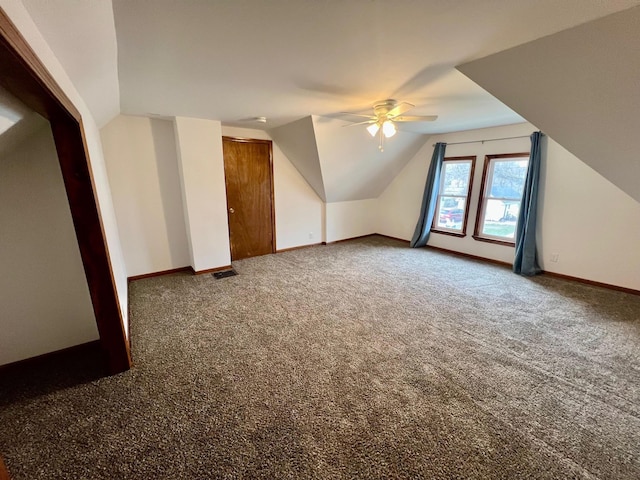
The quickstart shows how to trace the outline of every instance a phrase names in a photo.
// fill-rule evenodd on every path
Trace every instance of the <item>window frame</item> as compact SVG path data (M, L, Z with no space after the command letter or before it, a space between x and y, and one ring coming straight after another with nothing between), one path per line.
M438 186L438 193L436 199L436 207L430 231L435 233L459 237L466 237L467 233L466 232L469 214L471 200L471 196L474 178L475 168L477 157L476 155L463 156L447 157L443 159L441 170L440 182ZM442 182L444 179L444 169L446 162L455 162L470 161L471 165L467 190L464 216L461 230L446 229L437 225L437 219L439 218L440 204L440 200L441 196L449 197L453 195L441 195Z
M478 200L478 205L473 238L478 241L497 244L506 246L515 247L515 233L512 241L498 237L482 234L481 227L484 222L484 218L489 198L500 200L502 198L496 198L485 196L487 188L487 179L492 160L511 159L517 159L525 156L530 161L530 152L519 152L517 153L493 154L485 156L480 193Z

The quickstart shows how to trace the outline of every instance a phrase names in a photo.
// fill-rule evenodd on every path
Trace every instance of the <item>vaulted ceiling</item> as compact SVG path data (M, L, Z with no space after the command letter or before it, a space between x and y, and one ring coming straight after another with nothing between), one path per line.
M636 7L519 46L460 66L460 70L521 114L610 181L640 203L640 74L640 7Z
M30 109L6 90L0 87L0 161L3 155L24 141L34 132L44 127L47 123L45 119Z
M247 126L243 119L267 116L266 128L274 128L307 115L332 116L343 111L367 112L375 101L391 97L417 105L411 114L439 114L437 122L413 127L421 133L436 133L520 122L522 118L456 70L454 66L576 25L635 4L637 0L596 1L582 0L455 0L393 0L308 1L292 0L177 1L170 0L139 1L113 0L118 52L121 106L124 113L192 116L219 119L225 124Z
M30 14L90 108L99 125L104 125L119 112L137 115L187 116L219 120L224 124L277 131L282 126L298 121L312 129L305 134L315 138L316 153L293 161L302 170L316 171L316 178L306 178L322 198L350 200L373 194L385 183L380 175L392 175L405 164L405 153L414 147L399 148L397 155L378 156L374 139L340 128L340 111L368 113L373 102L390 97L417 105L410 114L440 116L436 122L406 126L413 134L431 134L521 122L524 118L460 72L455 67L640 4L640 0L422 0L326 0L207 0L112 0L23 0ZM369 187L356 180L344 182L345 172L357 172L349 178L369 179ZM251 123L250 118L267 116L267 123ZM520 57L511 67L526 60Z
M640 0L456 0L352 0L348 1L264 0L152 0L22 0L31 16L102 126L118 113L177 115L217 119L224 123L248 126L242 119L266 115L268 123L254 128L272 128L309 115L332 115L342 111L365 111L378 99L395 98L417 104L412 114L439 114L439 120L418 129L424 134L512 123L522 118L457 71L455 66L639 4Z

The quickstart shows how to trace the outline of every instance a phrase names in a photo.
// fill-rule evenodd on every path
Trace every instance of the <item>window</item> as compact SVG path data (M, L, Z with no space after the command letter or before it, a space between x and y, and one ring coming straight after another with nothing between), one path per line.
M476 222L474 238L478 240L510 245L514 245L516 225L520 207L529 158L529 153L514 153L516 154L488 155L485 159L479 209Z
M438 193L436 209L432 227L432 231L459 236L465 236L467 219L469 207L469 198L476 157L471 155L466 157L457 157L445 158L443 162Z

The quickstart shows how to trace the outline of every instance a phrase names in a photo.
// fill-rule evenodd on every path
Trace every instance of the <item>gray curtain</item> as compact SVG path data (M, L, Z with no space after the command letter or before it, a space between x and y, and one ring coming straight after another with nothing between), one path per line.
M542 272L537 260L536 241L537 201L539 186L539 177L541 158L540 140L542 132L534 132L531 136L531 148L530 157L517 224L515 244L516 249L513 270L517 274L528 276L532 276Z
M421 208L420 214L410 246L414 248L426 246L429 237L435 211L440 180L440 176L446 148L446 143L439 142L435 145L433 154L427 177Z

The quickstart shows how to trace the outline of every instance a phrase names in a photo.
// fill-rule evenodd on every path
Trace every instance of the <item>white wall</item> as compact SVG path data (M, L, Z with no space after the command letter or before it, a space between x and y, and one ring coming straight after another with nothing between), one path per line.
M187 236L190 245L191 267L197 272L231 265L227 210L225 178L222 145L221 125L219 121L181 117L175 117L174 127L178 158L179 173L182 184L182 193Z
M122 252L112 199L102 152L102 147L99 132L95 121L88 107L54 53L44 39L22 3L18 0L0 0L0 6L16 26L55 80L80 112L82 116L86 142L96 191L112 269L125 330L128 333L128 297L126 268Z
M330 203L326 203L326 243L377 233L377 209L378 203L377 199L361 200Z
M372 138L364 125L353 126L350 122L334 118L313 116L313 126L317 148L317 155L323 180L326 201L330 203L377 198L427 140L428 136L401 130L391 139L385 139L383 151L379 151L379 137Z
M0 365L13 362L98 339L98 334L90 297L51 131L48 124L12 151L3 155L0 159L0 264L0 303L2 310L0 321Z
M540 219L538 223L538 240L541 265L545 270L586 279L634 289L640 289L640 212L640 204L613 185L551 139L544 142L540 198ZM432 137L429 142L409 163L379 198L378 233L409 240L414 231L434 143L441 140L447 143L527 135L537 129L526 123L516 125L460 132ZM462 238L432 233L429 241L430 245L501 261L513 262L514 248L474 240L471 236L475 222L484 158L488 154L523 152L530 150L530 142L528 138L501 141L447 146L446 156L477 155L475 174L471 196L471 204L466 237ZM551 254L559 253L559 262L550 262Z
M540 176L545 179L541 193L541 222L538 236L542 254L542 266L545 270L640 290L640 204L553 140L548 140L547 159ZM559 254L559 261L555 263L550 261L552 254Z
M429 164L433 149L433 142L428 141L409 162L378 198L377 232L382 234L401 239L410 240L414 231L420 211L421 200Z
M284 154L305 179L321 200L326 201L325 189L322 170L318 154L318 149L312 116L308 116L274 129L269 132L271 138L277 143Z
M636 200L640 202L640 163L637 158L640 147L640 96L637 91L640 80L640 65L637 52L640 41L640 5L636 7L558 32L458 67L460 71L515 111L537 125L577 156Z
M187 235L175 132L173 122L143 117L120 115L101 130L109 176L129 276L151 273L191 265L190 242ZM223 163L215 154L214 136L225 136L271 140L269 134L262 130L230 127L223 127L216 133L209 120L179 119L183 131L182 146L189 145L187 154L193 156L195 163L187 168L191 175L184 193L192 198L192 218L201 218L202 225L193 225L197 235L208 234L215 240L200 242L201 256L215 258L209 267L199 266L198 270L229 265L228 231L219 229L221 223L228 229ZM275 143L273 147L274 192L276 221L276 246L278 250L324 242L324 204ZM214 180L202 183L193 183L193 179L202 180L207 175Z
M274 191L276 226L276 246L278 250L324 242L323 203L316 193L284 154L274 141L273 149ZM272 140L268 133L260 130L229 127L223 127L221 132L225 136Z
M120 115L101 130L105 158L128 276L132 276L184 267L191 263L186 232L173 122L166 120Z

